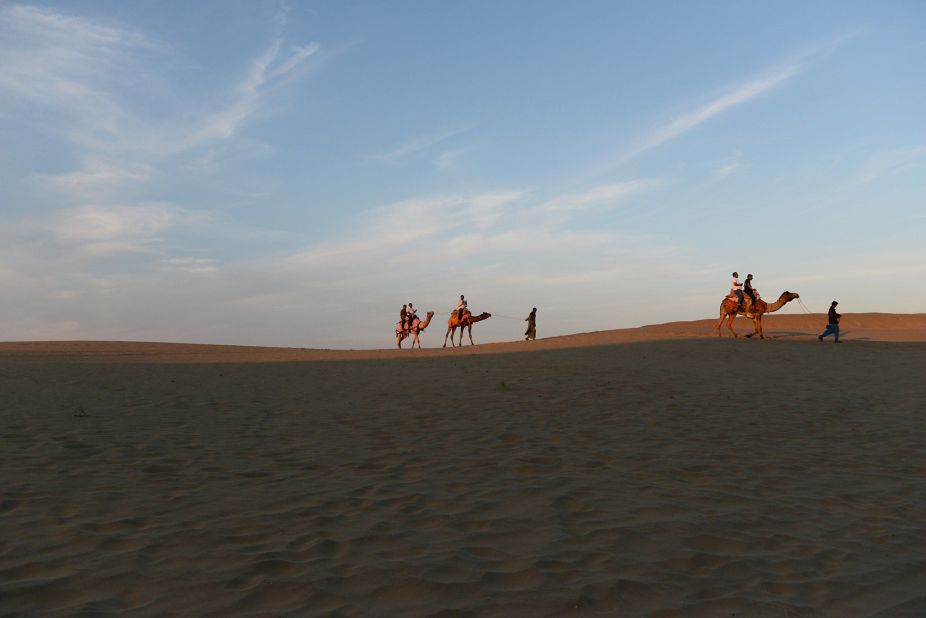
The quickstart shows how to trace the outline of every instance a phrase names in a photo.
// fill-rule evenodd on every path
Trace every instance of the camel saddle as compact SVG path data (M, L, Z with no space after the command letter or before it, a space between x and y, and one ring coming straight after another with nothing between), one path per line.
M724 299L723 304L727 304L735 306L738 305L738 296L734 293L730 293ZM744 301L743 308L746 313L755 313L752 311L753 307L750 297L744 294ZM755 292L756 298L756 306L762 308L762 312L764 312L767 305L762 299L758 292Z
M417 328L421 324L421 319L416 316L413 320L409 329L404 328L405 324L401 321L397 322L396 327L396 332L409 332Z

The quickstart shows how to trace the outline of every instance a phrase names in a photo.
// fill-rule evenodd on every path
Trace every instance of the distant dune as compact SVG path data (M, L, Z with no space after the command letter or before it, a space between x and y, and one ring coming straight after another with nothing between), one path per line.
M533 342L520 341L466 346L461 349L441 349L445 327L439 324L432 325L421 337L425 350L412 352L407 341L402 351L389 347L377 350L343 350L139 342L62 341L0 343L0 356L38 359L59 358L123 362L268 362L402 358L449 354L488 354L609 345L633 342L710 338L716 338L716 319L706 319L586 333L539 339ZM845 341L926 341L926 314L861 313L844 315L840 324ZM775 340L812 340L826 325L826 315L772 315L762 318L766 337ZM741 338L753 331L751 322L741 317L735 321L735 329Z
M823 316L771 316L768 341L717 339L709 319L454 350L347 351L121 342L0 343L0 615L423 616L576 616L920 617L926 615L926 386L926 315L847 314L844 345L816 342ZM443 340L439 329L424 336L426 346Z

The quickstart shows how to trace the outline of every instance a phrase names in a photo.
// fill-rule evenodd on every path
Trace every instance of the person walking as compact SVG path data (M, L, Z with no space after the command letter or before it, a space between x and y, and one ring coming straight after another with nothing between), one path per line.
M527 329L525 333L525 340L536 340L536 315L537 309L535 306L532 310L526 320L524 320L528 322Z
M818 336L818 340L822 342L825 337L831 334L835 335L835 343L840 343L839 334L839 319L843 316L835 311L838 302L834 300L831 304L828 314L828 324L825 331L822 334Z

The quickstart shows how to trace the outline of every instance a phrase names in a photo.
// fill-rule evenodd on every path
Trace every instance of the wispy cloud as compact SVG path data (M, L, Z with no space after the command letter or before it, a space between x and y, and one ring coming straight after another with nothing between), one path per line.
M712 175L717 179L722 179L727 177L734 173L740 166L739 158L724 161L712 169Z
M138 187L148 182L155 174L154 168L149 164L128 162L123 164L105 160L87 159L80 170L71 171L58 174L37 174L36 178L54 189L66 200L81 202L97 202L123 198L137 192Z
M883 177L906 172L912 170L926 169L926 146L912 146L883 150L872 153L865 162L861 178L866 183L873 182Z
M17 221L4 221L7 237L3 240L11 247L30 247L42 253L41 258L33 253L30 261L41 262L56 256L65 262L58 266L67 268L69 261L88 258L96 260L112 258L118 261L119 254L150 254L158 251L165 241L165 234L176 227L196 225L201 217L170 204L162 203L132 203L126 204L85 205L61 210L45 215Z
M800 71L800 65L792 64L736 86L726 93L677 116L645 136L620 157L619 163L623 163L665 143L678 138L718 115L750 101L780 86Z
M594 206L614 204L640 192L656 187L660 184L659 180L646 178L602 185L578 193L559 196L542 204L538 209L546 213L568 211L576 211Z
M454 167L462 156L467 150L462 148L458 149L448 150L441 152L436 161L436 167L440 170L448 170Z
M127 252L151 252L163 245L164 235L194 220L182 207L157 201L150 193L155 181L174 177L178 168L187 173L210 172L229 157L273 152L269 146L241 137L242 130L252 119L267 112L271 98L287 82L306 74L303 70L320 50L318 43L287 45L284 38L285 12L277 14L277 35L212 104L169 89L162 67L176 63L179 51L142 31L115 23L105 23L33 6L0 4L0 111L33 122L46 139L55 140L60 160L77 162L64 170L32 174L30 189L52 193L52 202L63 208L57 214L33 219L27 226L26 235L61 252L72 251L75 255L113 256Z
M182 93L176 93L180 101L174 115L155 119L145 107L138 104L129 85L144 90L146 82L158 82L159 77L152 72L149 54L173 53L168 46L137 30L109 25L30 6L13 5L0 7L0 92L9 105L26 103L41 106L46 112L44 128L83 150L81 158L91 158L97 163L104 157L123 163L127 156L147 158L147 163L234 138L249 121L264 110L264 100L268 92L294 74L320 51L320 44L312 43L284 48L283 37L276 38L245 70L241 79L210 108L197 101L182 101ZM151 88L151 98L173 96ZM93 171L91 164L83 173L89 176Z
M37 106L60 113L65 120L50 127L64 131L69 139L82 143L91 144L118 139L119 132L130 120L124 104L117 92L119 83L134 83L137 71L132 54L140 51L161 50L163 46L154 42L142 33L128 29L102 25L77 17L69 16L30 6L9 5L0 7L0 90L7 105L25 105Z
M217 272L218 269L216 260L205 258L169 258L161 262L171 269L178 270L193 274L208 274Z
M317 43L294 48L287 56L281 57L282 40L277 39L253 63L245 77L235 90L236 94L228 105L209 113L198 122L202 127L180 142L180 149L184 150L197 147L215 140L224 140L233 137L244 124L259 110L261 99L266 88L282 78L319 51L320 47Z
M601 173L627 162L647 152L679 138L720 115L752 101L783 86L796 76L815 64L858 35L858 30L825 38L813 45L792 55L789 59L779 63L742 82L729 87L722 92L678 114L646 133L622 152L605 163L596 173Z
M467 126L433 133L415 138L407 141L386 152L369 155L368 160L387 162L395 162L420 152L431 148L467 131L471 130L472 126Z

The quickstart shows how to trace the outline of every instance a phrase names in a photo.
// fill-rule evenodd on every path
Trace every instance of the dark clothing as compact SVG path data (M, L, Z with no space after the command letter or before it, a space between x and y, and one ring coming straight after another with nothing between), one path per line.
M828 313L828 324L826 330L817 338L821 341L826 337L833 334L837 343L839 342L840 333L838 324L841 317L841 315L836 312L835 306L831 306Z
M752 302L752 306L756 304L756 298L755 291L752 285L751 280L747 279L744 285L744 290L745 294L749 296Z
M744 303L744 295L743 290L737 289L735 290L738 300L739 306L742 307Z
M528 323L527 329L525 334L528 339L536 339L536 311L532 311L526 319Z

